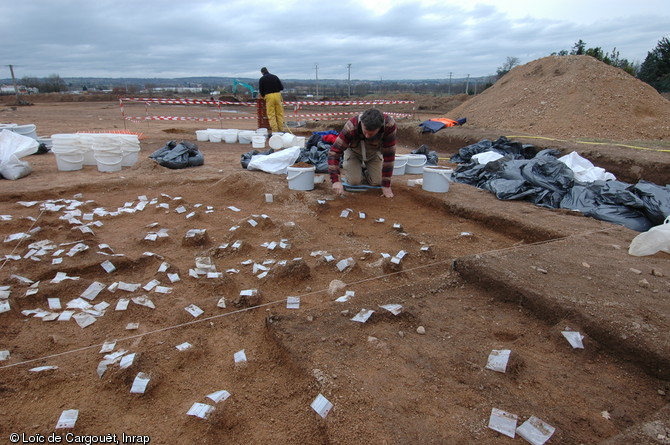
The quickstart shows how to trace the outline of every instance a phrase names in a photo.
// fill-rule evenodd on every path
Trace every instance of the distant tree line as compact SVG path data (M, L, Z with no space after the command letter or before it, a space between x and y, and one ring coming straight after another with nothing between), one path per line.
M670 41L667 37L663 37L658 43L655 49L648 53L638 72L638 78L643 81L649 84L660 92L670 92Z
M569 55L587 55L595 58L609 65L617 67L634 76L639 68L638 66L621 57L615 46L611 53L605 53L601 47L586 48L586 43L580 39L572 48L570 52L566 50L562 50L556 53L550 54L562 56Z
M556 53L552 53L552 55L586 55L591 56L609 65L620 68L630 74L647 83L660 92L670 92L670 39L663 37L654 49L648 53L644 61L641 65L637 63L632 63L625 58L621 58L619 52L614 48L611 53L603 52L602 47L587 48L585 42L580 39L573 47L571 51L563 50Z
M25 86L31 88L37 88L42 93L67 92L69 89L66 82L57 74L53 74L45 78L23 77L20 82Z

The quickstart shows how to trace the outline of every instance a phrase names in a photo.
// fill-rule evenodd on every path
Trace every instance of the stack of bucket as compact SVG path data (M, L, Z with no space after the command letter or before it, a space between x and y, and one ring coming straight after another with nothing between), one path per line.
M222 141L223 131L224 130L208 129L207 132L208 132L208 136L209 142L215 142L217 143Z
M251 144L254 149L265 148L266 142L268 142L268 128L259 128L256 130L218 129L195 130L197 141L222 142L230 144L236 143L245 144ZM306 140L305 136L296 136L291 133L280 133L275 132L269 139L269 143L270 147L276 150L295 146L304 147Z
M196 140L201 142L210 140L209 139L209 130L196 130Z
M256 133L252 138L252 147L255 148L265 148L265 144L267 139L268 130L265 128L259 128L254 132Z
M77 134L54 134L51 136L52 142L51 152L55 154L58 170L63 171L73 171L82 169L84 160L84 152L80 146L79 143Z
M80 170L85 165L96 165L100 172L114 172L119 171L125 166L132 166L137 162L140 149L140 144L137 135L128 134L101 133L97 134L81 133L83 134L54 134L51 138L53 144L51 150L56 157L58 169L62 171L69 171Z
M224 142L230 144L239 142L238 141L238 132L240 132L236 129L227 129L229 130L224 130Z
M117 136L119 141L123 156L121 164L124 167L131 167L137 162L139 158L140 144L138 136L134 134L119 134L115 136Z

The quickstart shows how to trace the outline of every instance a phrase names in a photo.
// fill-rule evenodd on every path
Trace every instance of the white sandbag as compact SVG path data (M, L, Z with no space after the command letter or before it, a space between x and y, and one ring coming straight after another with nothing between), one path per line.
M558 158L558 160L568 166L573 172L576 181L583 183L590 183L599 180L605 181L614 180L617 178L612 174L600 167L596 167L588 160L582 157L574 151L569 154Z
M31 137L24 136L9 130L3 129L0 133L0 162L9 158L10 155L14 155L18 158L28 155L36 153L39 147L39 142Z
M248 170L260 170L274 174L281 174L285 175L287 172L287 168L295 163L299 156L301 151L300 147L296 146L295 147L291 147L266 155L261 154L252 156L247 167Z
M28 162L19 160L15 155L11 155L10 158L0 163L0 177L10 180L14 180L19 179L28 175L33 172Z
M629 247L629 254L635 256L641 256L652 255L660 251L670 253L670 217L668 217L663 224L653 227L646 232L643 232L637 235L632 241Z
M6 179L14 180L26 176L32 172L32 170L28 163L19 159L24 156L36 153L39 147L39 142L33 138L21 135L7 129L3 129L0 133L0 174Z
M497 152L491 151L487 151L473 155L472 158L474 160L479 164L485 165L486 164L497 160L503 157L503 155Z

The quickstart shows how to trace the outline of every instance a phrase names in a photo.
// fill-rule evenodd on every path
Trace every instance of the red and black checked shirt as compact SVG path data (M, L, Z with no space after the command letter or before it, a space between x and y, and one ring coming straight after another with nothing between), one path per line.
M358 147L361 141L366 142L366 150L375 149L374 145L378 145L383 157L382 172L382 187L390 187L394 166L396 138L397 129L395 121L391 116L384 114L384 124L379 133L371 140L365 139L361 128L358 116L353 117L348 120L332 146L328 154L328 170L333 183L339 182L340 178L340 173L339 164L345 150L351 147ZM381 144L377 144L376 138L381 137ZM370 151L365 154L369 158L372 151Z

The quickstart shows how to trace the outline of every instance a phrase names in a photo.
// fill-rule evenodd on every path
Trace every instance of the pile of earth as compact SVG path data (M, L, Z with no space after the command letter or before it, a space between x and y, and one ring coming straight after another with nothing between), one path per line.
M670 102L649 85L637 79L618 68L612 67L589 56L549 56L514 68L489 89L448 112L445 116L453 119L466 117L470 126L520 132L527 134L568 138L590 138L622 141L645 140L670 140Z

